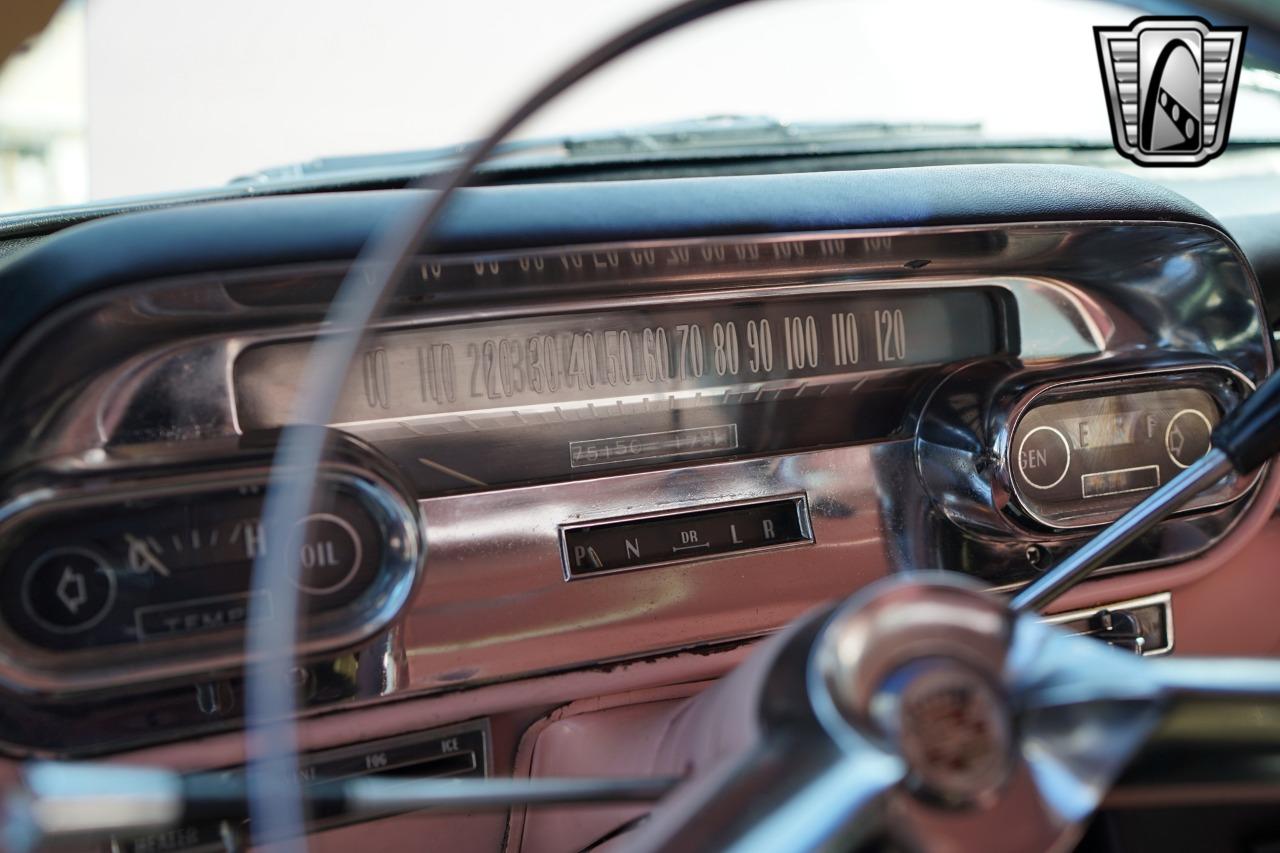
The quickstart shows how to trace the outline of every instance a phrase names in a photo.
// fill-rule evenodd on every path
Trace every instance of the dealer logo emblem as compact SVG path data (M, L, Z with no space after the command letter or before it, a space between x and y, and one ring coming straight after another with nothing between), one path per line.
M1142 166L1199 166L1222 153L1227 143L1233 106L1240 71L1246 27L1213 27L1200 18L1142 17L1128 27L1095 27L1096 46L1110 115L1114 145L1119 153Z

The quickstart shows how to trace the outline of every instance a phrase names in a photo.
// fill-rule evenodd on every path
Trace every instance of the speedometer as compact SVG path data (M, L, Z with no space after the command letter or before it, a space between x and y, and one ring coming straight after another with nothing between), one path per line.
M383 450L412 460L409 467L432 488L478 487L702 458L800 449L884 436L895 429L922 367L993 354L1007 348L999 288L940 288L929 292L829 286L798 293L789 290L743 300L632 301L625 307L383 331L372 338L341 387L334 424L377 437ZM311 342L296 341L249 347L235 363L235 387L239 424L246 431L286 424Z

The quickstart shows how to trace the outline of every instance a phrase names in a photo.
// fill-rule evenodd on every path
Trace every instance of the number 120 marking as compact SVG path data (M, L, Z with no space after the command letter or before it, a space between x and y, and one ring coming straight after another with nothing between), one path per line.
M881 362L902 361L906 356L905 327L904 315L901 309L877 310L873 314L876 333L877 359Z

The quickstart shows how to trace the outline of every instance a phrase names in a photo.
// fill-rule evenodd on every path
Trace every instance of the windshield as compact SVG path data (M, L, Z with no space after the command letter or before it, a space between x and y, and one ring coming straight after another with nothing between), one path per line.
M398 0L273 0L70 0L36 41L0 69L0 209L9 210L216 186L263 169L317 158L448 146L480 136L497 114L584 47L669 0L541 0L531 3L485 0L456 4ZM554 137L722 115L766 116L785 122L890 122L904 145L936 123L964 125L966 146L1015 141L1111 145L1092 31L1096 25L1128 25L1140 12L1120 4L1069 0L1005 0L965 4L948 0L767 0L714 17L651 45L597 76L522 129L523 137ZM1245 60L1231 141L1280 139L1280 77Z

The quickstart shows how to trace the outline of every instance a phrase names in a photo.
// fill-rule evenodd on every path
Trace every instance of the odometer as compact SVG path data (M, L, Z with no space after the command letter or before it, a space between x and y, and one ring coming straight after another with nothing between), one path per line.
M993 354L1005 344L993 288L941 288L931 291L852 291L729 302L698 301L385 331L372 337L343 383L334 424L390 438L389 423L422 436L420 466L474 486L664 461L816 446L883 435L899 417L904 390L920 367ZM245 351L236 362L235 379L239 422L243 429L272 428L287 421L310 342L264 344ZM531 453L520 460L525 476L499 471L475 438L486 433L490 448L519 446Z

